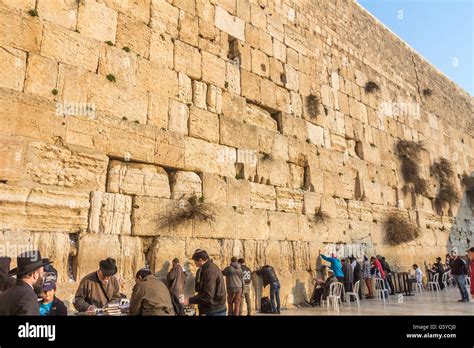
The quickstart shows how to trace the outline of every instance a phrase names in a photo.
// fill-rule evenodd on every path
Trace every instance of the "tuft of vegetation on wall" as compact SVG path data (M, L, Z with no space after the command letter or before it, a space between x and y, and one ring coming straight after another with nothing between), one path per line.
M401 174L406 184L403 188L403 192L413 192L416 194L427 195L428 182L420 176L420 152L426 150L424 146L421 142L417 142L405 140L400 140L396 146L397 154L401 161Z
M459 202L459 194L455 187L454 182L454 172L450 163L446 158L441 158L439 161L434 163L431 167L431 174L435 177L438 182L439 186L439 190L435 199L435 207L439 215L442 215L443 209L447 204L451 210L452 205Z
M381 89L380 88L377 83L376 83L372 81L368 81L365 86L364 88L366 93L372 93L377 91Z
M172 212L161 218L161 226L167 228L175 228L180 225L190 220L210 222L214 221L215 217L213 212L208 205L204 205L204 199L202 196L199 198L194 194L188 198L185 203L182 207L175 208Z
M391 213L387 218L384 223L385 230L386 234L386 240L388 244L393 245L397 245L411 241L417 238L420 234L420 230L418 226L408 220L404 217L397 213Z

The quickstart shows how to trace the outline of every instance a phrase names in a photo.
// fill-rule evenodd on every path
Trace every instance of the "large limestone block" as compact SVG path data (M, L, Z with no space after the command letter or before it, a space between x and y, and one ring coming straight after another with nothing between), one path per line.
M138 196L134 196L133 201L132 226L132 235L137 236L161 236L184 237L191 237L193 234L193 229L194 221L191 219L182 221L182 223L176 226L171 226L167 221L168 217L177 215L180 209L186 209L187 205L185 201L180 202L176 200L161 198Z
M89 215L89 231L93 233L110 234L122 234L127 235L131 234L131 221L130 219L132 207L132 197L120 194L94 191L91 194L91 209Z
M179 199L187 197L190 197L194 195L199 199L202 195L202 183L201 179L197 173L191 172L182 171L178 171L170 174L171 198L174 199Z
M184 11L180 13L178 29L179 29L179 38L180 40L189 44L193 46L197 46L198 44L199 38L197 34L199 30L198 18L191 14Z
M188 133L189 109L187 105L178 101L171 99L169 103L169 113L168 126L169 130L180 134L187 135Z
M226 62L226 77L227 87L228 91L235 94L240 95L241 91L241 79L240 70L238 66L232 62Z
M78 14L78 21L77 28L81 33L81 34L103 42L110 41L115 43L117 23L117 19L118 15L116 11L105 5L92 0L85 0L80 3Z
M280 158L267 158L263 156L259 156L257 167L257 175L260 183L279 186L286 186L288 182L289 173L289 169L288 165L286 161Z
M37 9L40 17L46 20L62 26L70 30L75 30L76 28L77 20L78 2L74 0L57 1L39 0L37 4Z
M0 229L16 229L28 231L49 232L67 232L72 233L84 231L87 227L87 216L90 205L87 193L73 193L69 192L40 189L32 189L9 186L10 185L0 185Z
M184 160L186 169L199 172L203 172L234 177L236 173L235 169L236 157L236 152L235 148L209 143L200 139L190 138L185 138L185 151Z
M42 185L66 187L84 191L97 190L104 190L108 160L107 156L86 150L80 149L71 149L39 142L31 142L28 146L27 153L25 157L26 178Z
M293 213L303 213L303 190L299 189L295 189L280 187L276 187L276 207L278 211Z
M26 72L25 89L26 92L40 95L49 98L54 98L52 92L56 87L58 75L58 66L56 62L50 59L39 56L40 55L29 54L28 59L29 64Z
M178 258L181 262L181 266L185 266L187 263L185 255L186 243L184 239L179 239L167 237L158 237L155 244L150 247L149 252L151 257L149 261L151 270L157 273L161 276L166 276L167 272L170 270L172 261L174 258Z
M53 143L60 138L64 139L65 135L65 123L63 118L56 115L55 111L55 107L53 103L44 99L11 90L0 89L0 118L2 121L2 126L1 133L13 136L21 136Z
M166 172L163 168L156 166L144 164L123 162L113 160L110 164L108 173L107 190L108 192L125 194L167 198L170 198L170 189L168 176Z
M190 110L189 127L189 135L193 137L214 143L219 143L219 118L217 114L206 111L193 106L192 105Z
M210 83L221 88L225 88L226 68L225 61L221 58L212 54L202 51L202 77L203 81Z
M164 96L158 95L150 91L149 96L148 103L147 124L150 125L155 126L157 129L164 130L168 129L169 107L169 99Z
M170 35L157 32L152 32L150 39L149 49L150 55L150 60L161 66L171 69L173 69L174 61L174 39Z
M69 281L68 259L70 252L70 241L69 234L65 233L34 233L33 244L41 253L42 257L50 258L48 259L53 262L54 267L58 272L58 281Z
M109 7L121 13L121 14L125 14L145 23L148 24L150 20L150 14L151 0L136 0L132 1L112 0L99 0L99 2L104 3Z
M34 8L35 6L36 0L2 0L2 4L12 7L13 7L20 10L27 11Z
M255 135L257 130L256 127L234 119L222 116L220 118L220 140L221 144L222 144L239 148L254 149L254 150L258 149L258 139Z
M143 248L143 244L142 239L138 237L128 236L123 236L122 234L119 238L121 249L121 254L120 261L118 265L119 273L123 278L130 280L135 279L135 275L141 268L145 267L145 256Z
M147 118L148 98L142 89L128 85L109 82L104 76L99 75L94 81L91 87L89 99L89 102L95 105L96 109L107 115L109 115L120 118L126 121L131 121L143 124L146 124Z
M227 206L206 204L214 219L213 221L202 221L198 220L194 221L194 237L205 238L217 238L234 239L236 231L237 225L235 218L235 212L233 207Z
M226 178L227 185L226 194L227 192L226 201L227 205L238 207L246 208L250 208L250 202L251 192L250 183L245 180L238 180L231 177Z
M201 52L196 48L188 44L178 40L175 41L174 60L174 67L177 71L185 74L189 76L193 79L201 79L201 64L203 57L201 57ZM206 67L211 70L214 68L211 66ZM205 82L213 82L206 79ZM225 73L224 78L225 80Z
M154 163L161 165L172 166L170 167L180 168L184 167L185 151L185 137L178 133L172 132L168 132L159 130L156 134L156 143L154 155Z
M25 145L24 141L21 141L14 138L6 137L1 136L0 139L0 181L16 181L20 180L22 176L24 157L25 149Z
M214 113L221 114L222 112L222 89L213 85L209 85L207 92L206 101L208 110Z
M216 6L215 15L215 26L219 29L225 32L231 36L241 41L245 41L245 21L237 17L230 15L226 10L219 6Z
M2 48L0 51L0 87L10 88L18 91L22 91L24 86L26 69L26 60L27 54L20 50L12 48Z
M173 6L165 0L152 0L151 5L151 12L150 27L154 29L159 32L165 32L175 37L178 35L179 9Z
M66 119L67 126L66 141L67 144L77 145L101 151L108 155L117 157L132 161L144 161L149 163L153 163L155 156L155 131L154 127L137 124L133 122L124 121L114 117L105 117L97 115L94 119L87 119L71 116Z
M179 84L178 75L175 71L162 66L154 62L143 59L140 59L138 66L138 85L144 89L158 95L177 99L179 91Z
M267 111L253 104L247 104L245 109L244 120L248 123L255 126L267 129L274 132L278 132L277 121L272 118L271 114Z
M150 56L151 42L150 44L152 33L151 28L147 24L133 19L127 14L119 14L117 23L116 44L118 48L128 47L133 52L135 52L141 56L147 58Z
M324 147L325 146L324 129L321 127L308 122L307 123L307 133L308 131L307 139L313 144Z
M41 55L64 63L85 68L91 71L96 71L100 52L100 45L92 39L86 37L79 33L74 32L53 24L45 24L44 29L41 47Z
M14 12L10 7L0 4L0 45L3 47L12 47L33 53L39 53L42 35L43 27L40 20L36 18L33 18L26 13ZM33 5L30 9L34 7Z
M208 203L218 204L222 204L222 202L227 202L227 189L228 183L226 182L226 178L220 176L216 174L202 173L202 183L203 187L202 192L204 197L204 201Z
M251 193L250 200L251 208L258 209L276 210L276 194L274 186L259 184L250 182Z
M235 222L237 226L236 231L236 238L246 240L267 240L270 234L270 230L268 222L268 214L266 210L260 209L250 209L240 208L236 210Z
M281 132L288 137L296 138L298 140L303 141L307 141L308 137L308 133L307 128L309 123L304 120L304 119L297 117L285 115L281 115Z
M113 74L118 81L133 85L136 85L137 81L137 73L138 65L136 56L126 52L122 49L117 47L106 45L102 45L101 55L99 62L99 73L103 75Z
M79 234L77 262L77 276L78 280L90 273L98 270L100 261L110 257L115 259L118 266L120 264L121 248L119 236L110 234L109 235L84 233L86 234ZM121 270L119 268L117 276L120 275Z
M241 72L241 84L242 96L246 97L246 98L255 102L260 102L262 99L261 82L261 78L257 75L242 69Z
M299 232L298 227L298 219L297 214L293 213L277 212L270 211L268 212L270 228L270 240L300 240Z

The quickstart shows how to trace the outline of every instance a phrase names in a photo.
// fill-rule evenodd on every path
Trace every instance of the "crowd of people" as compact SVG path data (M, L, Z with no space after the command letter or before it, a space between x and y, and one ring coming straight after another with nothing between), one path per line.
M185 284L186 276L179 259L175 258L165 279L159 279L147 268L142 268L136 273L135 282L129 304L129 314L146 316L159 315L185 315L184 308L196 305L200 315L211 316L235 316L243 314L244 300L246 303L247 315L252 315L252 305L250 297L253 275L261 278L264 288L270 286L269 313L280 314L280 282L273 267L267 264L254 272L247 266L243 258L231 257L229 265L222 270L216 265L205 250L197 249L191 257L197 268L194 287L195 291L193 296L185 297ZM25 315L62 316L68 314L67 306L56 296L57 273L49 259L43 259L39 251L35 250L23 253L17 256L17 267L10 270L11 259L7 257L0 257L0 315ZM321 259L329 263L326 279L317 278L314 291L309 302L314 306L321 305L321 301L327 299L332 283L339 282L343 284L344 293L353 292L355 284L364 282L366 286L366 299L374 299L373 279L381 279L391 295L395 294L392 269L384 257L379 255L370 257L365 256L360 263L354 256L340 259L335 255L327 256L319 252ZM114 258L108 258L99 262L99 268L81 279L72 303L78 313L94 313L112 303L118 303L127 297L120 292L120 284L116 277L117 267ZM458 286L461 294L460 302L469 302L469 295L466 288L466 276L474 276L474 248L469 248L467 262L454 251L447 255L444 264L439 256L433 265L425 265L428 276L439 274L440 281L444 272L450 272L452 281ZM423 283L423 271L414 263L412 282ZM474 295L474 283L471 278L470 293ZM362 287L358 286L359 298L362 299ZM343 296L343 301L353 300Z

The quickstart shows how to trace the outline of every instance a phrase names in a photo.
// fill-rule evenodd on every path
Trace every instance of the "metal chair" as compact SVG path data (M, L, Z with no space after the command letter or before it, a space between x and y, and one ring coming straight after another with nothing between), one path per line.
M385 285L385 281L381 278L376 278L376 283L375 288L376 292L376 296L378 300L383 300L381 301L385 302L387 296L388 299L389 291ZM385 295L385 291L386 293L386 298Z
M354 296L356 300L357 306L360 307L359 298L359 294L360 280L358 280L355 284L352 292L347 292L344 294L348 297L346 297L346 300L349 304L352 295L353 296Z
M335 282L330 285L330 291L328 296L325 301L326 301L327 308L329 308L331 300L333 301L333 305L334 309L335 310L339 312L339 303L340 303L342 307L342 301L341 297L343 289L343 284L340 282Z
M432 279L429 283L428 281L428 290L432 291L436 291L438 292L440 291L439 278L439 273L435 273L437 274L434 274Z

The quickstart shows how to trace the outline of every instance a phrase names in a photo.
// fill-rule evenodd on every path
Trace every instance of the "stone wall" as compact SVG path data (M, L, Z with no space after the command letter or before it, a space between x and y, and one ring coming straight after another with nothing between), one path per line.
M96 269L100 258L116 257L125 292L129 293L135 271L146 264L163 275L173 257L180 257L192 271L188 260L196 248L205 248L221 267L234 255L245 257L252 270L267 263L275 267L282 282L282 300L285 307L301 302L305 292L311 290L318 250L357 244L365 254L384 254L393 266L403 269L446 253L449 247L467 248L474 232L472 201L465 193L461 202L441 216L432 208L437 186L429 171L430 164L444 156L454 165L456 187L463 192L459 177L474 170L474 137L472 97L459 88L351 0L125 0L69 0L60 2L45 0L0 0L0 241L4 252L14 257L21 248L37 245L60 272L60 294L69 300L80 277ZM398 139L423 141L427 150L422 152L422 175L430 182L427 197L402 194L403 181L395 148ZM383 220L396 210L420 226L422 233L416 240L393 247L385 242ZM190 220L173 229L163 224L161 217L174 212L192 195L202 198L216 219L210 222ZM380 88L370 94L364 90L367 82L375 82ZM325 217L322 221L315 217L319 211Z

